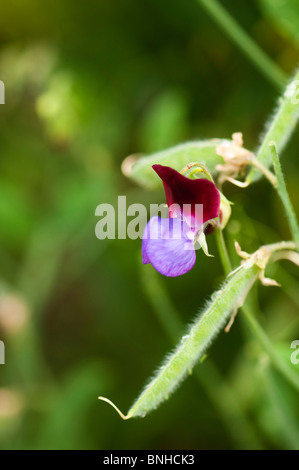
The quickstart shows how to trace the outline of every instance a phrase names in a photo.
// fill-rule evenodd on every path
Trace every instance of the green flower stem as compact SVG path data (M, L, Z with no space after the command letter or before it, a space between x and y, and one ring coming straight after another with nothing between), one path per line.
M256 433L247 417L239 400L235 392L229 383L220 373L210 357L200 368L195 368L194 373L195 378L221 416L223 421L235 442L238 443L240 449L263 449L262 443L259 440ZM144 290L149 302L152 306L158 320L172 343L176 343L184 328L178 313L165 288L158 273L149 266L142 266L141 273L141 279Z
M267 354L271 361L273 366L299 391L299 374L284 361L279 355L272 344L266 333L260 325L248 305L244 304L241 309L251 331L258 342ZM295 246L293 242L279 242L265 246L273 253L282 249L294 249ZM222 261L222 253L227 252L224 240L222 236L222 247L220 251L220 257ZM227 263L223 263L223 268L226 275L230 273L227 269Z
M216 241L218 250L223 268L227 276L232 270L232 266L227 249L224 239L223 235L223 231L219 228L218 227L215 231L216 237Z
M283 150L295 128L299 118L299 100L298 96L299 82L299 69L298 69L286 88L283 94L279 99L278 106L266 127L266 129L260 146L256 153L256 157L264 167L270 167L272 163L272 159L269 150L269 143L273 141L275 142L279 153ZM262 176L259 170L253 168L248 175L247 180L249 182L256 180Z
M275 172L276 173L277 183L276 189L280 197L283 204L293 238L297 246L297 249L299 249L299 229L297 220L296 215L289 197L286 186L280 162L275 143L270 141L269 145L271 150Z
M278 252L282 250L292 250L296 249L296 245L295 242L291 241L280 241L282 242L278 242L270 244L264 245L263 247L270 251L273 256L276 252Z
M198 1L208 13L252 62L272 84L279 88L285 83L286 77L284 73L267 55L257 44L244 30L219 2L216 0L198 0Z
M141 268L140 276L144 292L152 306L158 320L162 328L173 343L176 343L180 337L184 329L177 311L170 299L161 281L157 272L149 265L144 265L140 264Z
M247 305L242 306L242 311L249 327L254 336L257 340L260 345L264 350L267 354L273 366L284 376L287 381L293 385L295 389L299 391L299 374L295 370L295 369L288 365L285 360L281 358L281 357L273 346L265 331L263 329L259 324L255 317Z

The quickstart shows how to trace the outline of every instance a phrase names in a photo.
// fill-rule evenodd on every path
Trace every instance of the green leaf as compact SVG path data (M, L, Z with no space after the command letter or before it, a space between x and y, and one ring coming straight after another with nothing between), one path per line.
M160 180L152 169L152 165L157 164L162 164L166 166L170 166L178 171L184 168L189 163L194 161L204 163L212 173L214 173L216 164L223 162L221 157L216 154L216 148L218 145L222 145L230 141L223 139L215 139L211 140L206 140L189 142L172 147L166 150L151 154L151 155L139 158L132 166L127 175L137 183L148 188L155 189L160 187Z

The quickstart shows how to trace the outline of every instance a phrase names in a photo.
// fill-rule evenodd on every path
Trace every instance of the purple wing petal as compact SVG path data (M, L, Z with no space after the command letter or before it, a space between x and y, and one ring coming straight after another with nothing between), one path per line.
M147 254L146 249L146 245L145 240L143 240L142 247L142 263L145 264L149 264L150 262L150 261Z
M184 221L177 219L160 218L156 216L151 218L146 227L144 232L142 248L143 260L143 264L151 263L156 270L162 274L169 277L174 277L182 275L186 273L192 269L196 260L196 256L193 244L192 233L189 240L190 227Z

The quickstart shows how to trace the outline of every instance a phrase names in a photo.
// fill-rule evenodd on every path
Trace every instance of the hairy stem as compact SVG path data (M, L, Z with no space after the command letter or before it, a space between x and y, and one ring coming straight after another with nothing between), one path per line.
M286 88L283 94L278 101L278 105L267 125L261 144L256 153L256 157L264 167L270 167L272 162L271 155L269 151L269 143L273 141L275 142L279 153L283 150L295 128L299 117L299 98L297 97L299 89L299 69L298 69ZM261 173L256 169L253 168L250 172L247 178L247 181L251 182L261 177Z
M228 381L222 376L217 367L210 358L204 362L204 364L194 370L194 376L200 387L204 389L208 397L221 416L232 437L241 449L263 449L262 445L235 392ZM171 342L175 344L177 340L184 328L177 311L158 273L150 267L142 266L141 275L142 282L146 296L152 306L158 320Z
M226 283L212 298L211 302L205 310L199 317L191 328L188 334L183 337L173 354L167 358L165 363L160 368L155 376L144 390L128 412L127 418L138 416L144 416L150 411L158 407L160 403L166 399L175 389L192 368L198 359L203 356L205 351L211 342L226 322L233 309L242 303L247 293L257 278L260 272L259 267L255 264L249 266L247 263L247 266L243 265L240 270L229 279Z
M280 197L283 204L288 221L292 236L297 246L297 249L299 249L299 228L298 223L294 209L288 194L280 162L275 143L271 141L269 145L271 150L273 161L274 168L275 170L277 181L276 189Z

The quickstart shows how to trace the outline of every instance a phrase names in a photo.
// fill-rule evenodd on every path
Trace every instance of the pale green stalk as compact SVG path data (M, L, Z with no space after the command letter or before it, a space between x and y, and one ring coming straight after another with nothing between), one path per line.
M279 99L277 108L274 112L268 123L259 148L256 153L257 158L263 166L269 168L273 162L269 150L269 145L273 140L276 144L278 153L281 153L295 129L299 116L299 69L298 69L286 88L283 94ZM254 181L261 177L261 173L257 169L253 168L248 175L247 181Z
M205 9L208 13L241 50L272 84L279 88L283 85L286 80L285 74L267 55L227 11L217 0L197 0Z
M278 154L276 148L275 142L270 142L269 146L271 150L273 161L277 182L276 189L280 197L284 207L285 211L289 224L293 239L297 245L297 249L299 249L299 229L297 220L295 212L292 204L288 194L282 170Z

